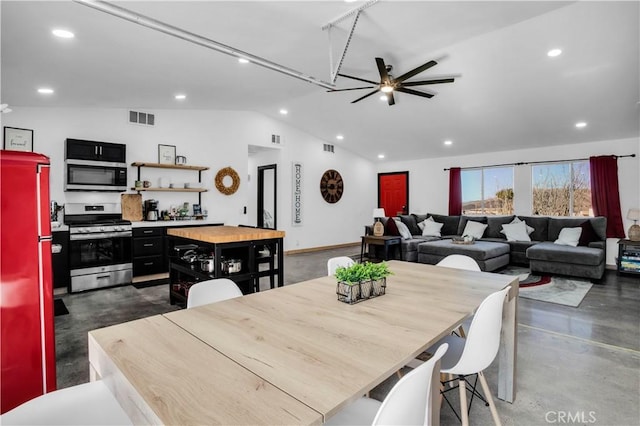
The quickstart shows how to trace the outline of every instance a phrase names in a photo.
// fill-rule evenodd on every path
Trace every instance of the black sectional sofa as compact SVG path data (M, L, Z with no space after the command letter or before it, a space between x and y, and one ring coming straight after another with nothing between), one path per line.
M507 241L506 237L501 231L503 225L511 223L516 216L453 216L427 213L403 215L397 217L405 224L411 233L411 238L403 238L401 246L403 260L408 261L434 264L454 250L474 257L483 270L492 271L509 264L528 265L534 273L549 273L583 277L595 280L601 279L604 273L606 258L606 218L523 216L517 217L533 229L529 236L532 241ZM479 245L468 253L461 244L458 251L454 246L443 242L430 244L462 235L468 221L476 221L487 225L483 235L478 241L495 243L500 245L489 244ZM563 228L570 228L583 226L582 234L586 239L585 245L569 246L554 243ZM418 223L430 217L435 221L443 224L440 237L430 236L423 236ZM394 229L387 225L388 218L384 218L385 230ZM508 253L508 261L504 260ZM369 233L371 227L366 227Z

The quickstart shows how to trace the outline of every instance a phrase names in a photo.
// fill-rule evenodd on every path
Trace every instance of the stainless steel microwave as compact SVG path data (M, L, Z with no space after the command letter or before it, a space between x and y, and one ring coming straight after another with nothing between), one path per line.
M127 167L126 163L117 163L87 160L66 159L65 164L65 191L107 191L122 192L127 190Z

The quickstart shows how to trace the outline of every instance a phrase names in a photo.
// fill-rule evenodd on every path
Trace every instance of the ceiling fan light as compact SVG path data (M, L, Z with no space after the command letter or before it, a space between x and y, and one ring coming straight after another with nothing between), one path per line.
M384 93L389 93L393 92L393 87L389 85L383 85L380 90Z

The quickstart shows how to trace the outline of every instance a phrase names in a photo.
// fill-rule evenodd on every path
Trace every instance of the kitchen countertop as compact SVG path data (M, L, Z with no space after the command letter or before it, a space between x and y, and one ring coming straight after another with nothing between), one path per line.
M220 222L212 222L205 220L171 220L169 221L146 221L132 222L132 228L157 227L172 227L189 226L196 225L207 226L211 226L216 224L220 224Z
M229 226L211 226L207 227L172 229L167 231L168 236L175 236L193 240L211 243L222 243L246 241L263 240L267 239L284 238L286 232L282 231L257 228Z
M51 230L53 232L69 231L69 227L68 225L60 224L59 225L54 227L53 224Z

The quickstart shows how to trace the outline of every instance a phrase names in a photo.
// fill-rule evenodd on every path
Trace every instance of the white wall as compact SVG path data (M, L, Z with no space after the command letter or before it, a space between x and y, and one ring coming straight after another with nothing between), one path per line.
M371 221L370 214L376 199L375 169L372 163L338 147L335 154L324 153L322 141L289 126L253 112L184 110L149 110L144 112L154 113L156 125L152 127L128 123L128 109L76 108L16 108L12 113L3 115L2 124L6 126L34 129L34 151L43 153L51 158L51 198L61 204L83 202L120 202L120 194L114 193L64 192L64 144L66 137L127 144L127 162L158 162L157 144L176 145L178 155L187 156L187 164L211 167L203 173L203 182L209 191L202 194L202 208L209 210L209 221L229 224L250 223L256 219L244 214L243 210L255 196L248 184L248 145L271 146L271 134L282 135L281 153L278 163L278 228L286 232L285 250L308 248L359 241L363 225ZM291 228L291 161L304 162L304 226ZM345 181L345 194L338 203L330 205L320 197L319 184L322 173L329 168L339 170ZM233 167L240 175L241 185L237 193L227 197L216 190L213 183L216 172L226 166ZM151 192L143 194L143 199L158 198L160 210L186 201L192 204L197 202L197 195L192 193L174 193ZM154 182L162 176L169 176L175 184L198 180L195 172L142 169L142 179ZM129 167L129 186L133 187L137 172L137 168Z
M443 168L484 166L496 164L584 158L595 155L619 155L636 154L636 158L619 158L618 163L619 186L622 213L625 218L624 227L627 231L632 222L626 219L627 209L640 206L640 139L625 139L604 141L572 145L567 145L512 151L508 151L452 157L447 157L381 164L378 167L378 172L409 171L410 211L414 213L430 213L448 214L448 183L449 175ZM531 165L521 165L514 168L514 205L515 213L521 215L531 215L532 204L531 197ZM614 265L617 252L616 239L609 239L607 245L607 264Z

